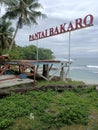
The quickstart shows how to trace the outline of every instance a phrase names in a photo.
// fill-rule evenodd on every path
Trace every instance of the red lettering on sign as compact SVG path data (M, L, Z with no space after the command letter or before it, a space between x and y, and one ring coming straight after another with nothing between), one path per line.
M44 38L45 37L44 30L41 34L41 37L39 38Z
M72 22L70 22L70 23L67 30L68 31L74 30L74 28Z
M58 27L56 27L54 32L56 36L56 34L59 34L59 30Z
M53 36L54 34L54 28L50 28L49 31L50 29L50 36Z
M47 28L45 31L45 37L47 37L48 36L47 32L48 32Z
M76 19L76 28L74 29L78 29L83 27L82 23L82 19L81 18L77 18L79 19Z
M35 34L35 37L38 39L42 38L41 37L41 32L37 32L37 34Z
M34 35L29 35L29 41L35 40L34 37Z
M39 39L48 37L60 34L65 33L71 31L73 31L77 29L81 29L85 27L88 27L93 25L93 18L94 20L93 15L90 14L86 16L85 15L84 19L80 18L76 19L74 23L76 24L74 24L70 21L68 25L66 25L66 23L62 24L61 25L57 27L57 25L55 28L51 28L47 29L44 31L38 32L34 34L30 35L29 36L29 41L31 41ZM65 24L67 27L66 29Z
M93 16L92 15L88 15L86 16L85 16L84 20L84 24L87 26L92 26L93 24Z
M29 41L32 41L32 35L29 35Z
M62 33L66 32L65 27L66 23L62 24L60 26L60 33Z
M38 38L38 33L35 33L35 38L33 39L37 40Z

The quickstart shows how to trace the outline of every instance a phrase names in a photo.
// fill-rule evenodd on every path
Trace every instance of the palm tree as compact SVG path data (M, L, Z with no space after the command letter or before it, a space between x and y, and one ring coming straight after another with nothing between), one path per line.
M9 21L7 21L3 19L2 20L0 23L0 46L1 50L5 49L9 47L12 40L12 33L14 32L14 28L11 27L12 23Z
M0 0L0 14L1 12L1 7L4 2L4 0Z
M15 38L17 33L18 29L23 27L23 25L31 25L33 22L33 24L37 24L37 19L41 17L41 18L45 18L47 16L40 11L38 10L42 7L40 3L38 3L38 0L17 0L11 1L13 0L7 0L7 6L8 4L7 9L7 11L3 17L4 18L13 19L17 19L16 30L15 30L11 44L9 48L9 52L11 51L13 44Z
M4 2L4 0L0 0L0 1L1 6Z
M12 0L0 0L0 4L3 5L1 4L8 5L8 3L14 1Z

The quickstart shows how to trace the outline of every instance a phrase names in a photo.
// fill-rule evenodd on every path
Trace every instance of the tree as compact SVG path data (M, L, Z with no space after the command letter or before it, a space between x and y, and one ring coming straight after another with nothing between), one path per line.
M14 31L14 28L10 26L13 24L9 21L5 21L7 20L2 19L0 23L0 46L1 50L5 49L9 47L12 39L12 35Z
M4 0L0 0L0 1L1 6L4 2Z
M53 53L50 49L39 48L38 51L39 54L38 57L41 61L42 60L53 59L54 58Z
M23 50L24 58L24 59L33 60L37 59L36 58L36 53L37 47L33 45L28 45L30 46L23 47L22 52Z
M6 4L8 5L6 8L7 11L3 17L4 18L13 19L17 19L16 29L14 34L13 37L11 44L9 48L9 52L11 51L13 44L15 38L17 33L18 29L23 27L23 25L31 25L33 22L33 24L37 24L37 19L41 17L44 18L47 16L40 11L38 10L42 7L41 4L37 1L39 0L12 0L14 1L10 0L7 0Z
M25 60L36 60L37 58L37 48L39 52L38 59L39 60L44 60L53 59L54 58L53 53L50 49L38 48L34 45L24 46L26 47L17 46L16 43L13 47L13 48L10 53L11 59L18 60L24 59ZM3 51L6 52L6 50Z
M1 4L8 5L10 1L10 3L14 0L0 0L0 4L3 5Z

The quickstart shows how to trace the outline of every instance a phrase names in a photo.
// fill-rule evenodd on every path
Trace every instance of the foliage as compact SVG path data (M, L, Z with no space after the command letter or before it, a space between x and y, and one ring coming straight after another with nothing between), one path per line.
M13 0L7 0L7 2L3 1L1 1L5 3L4 4L8 5L4 7L6 8L6 10L5 14L1 17L4 19L17 20L16 24L16 28L12 39L11 44L9 48L9 52L11 51L14 41L15 38L18 31L18 29L20 29L25 25L37 24L38 17L39 18L44 18L47 16L43 14L40 10L40 8L43 6L37 1L39 0L17 0L11 1Z
M7 21L3 19L1 19L0 24L0 47L2 50L9 47L12 39L12 34L14 30L14 28L10 26L13 24L9 21Z
M39 59L43 60L46 59L50 59L55 58L51 55L54 53L49 49L39 48L38 51L39 55ZM52 57L51 58L51 56L52 56Z
M10 53L11 59L12 59L16 60L15 59L19 60L23 59L32 60L36 60L37 58L37 47L33 45L25 46L27 47L22 47L15 45L14 44L12 51ZM48 52L47 49L42 49L41 47L41 51L39 53L39 61L41 59L45 60L43 59L53 59L54 56L52 55L52 51L48 49ZM8 52L8 49L4 49L2 53L5 54ZM45 53L42 52L45 51Z
M27 46L22 48L23 50L24 55L24 59L32 60L33 58L35 61L36 57L37 53L36 55L37 51L36 53L37 47L36 46L30 45L31 46Z
M28 129L37 130L56 129L66 127L64 126L69 125L78 124L87 125L89 121L89 116L91 115L91 111L96 109L97 112L98 108L98 92L92 89L87 88L88 91L83 90L79 90L82 91L84 91L84 93L78 93L79 91L73 91L67 90L61 93L56 92L54 91L50 91L50 90L46 92L40 91L42 92L35 91L26 93L25 95L23 94L16 94L12 93L11 96L9 96L0 100L0 129L11 130L16 129L16 130L20 129L24 129L24 130ZM34 119L30 119L30 113L33 113L34 115ZM92 128L97 128L97 126L96 126ZM95 100L95 104L94 102Z
M36 47L29 46L29 47L22 48L22 53L19 48L19 47L16 49L14 48L11 53L10 52L15 42L15 38L17 34L18 30L19 29L20 29L25 25L38 24L37 20L39 19L37 18L46 18L46 15L41 12L42 7L41 2L40 4L38 0L13 0L1 0L0 3L1 5L4 4L5 10L6 10L4 15L2 17L2 21L3 19L2 26L0 23L0 48L3 48L1 49L9 48L9 50L6 49L3 53L5 52L12 54L12 59L20 59L18 58L27 59L37 59L36 52ZM51 59L52 53L53 52L48 49L43 49L39 48L39 59ZM12 27L9 28L10 24L11 26L11 20L15 20L16 24L16 28L14 34L15 35L12 35L13 31L14 31ZM2 50L0 49L0 55L2 52ZM10 22L6 22L6 20L9 20ZM10 36L12 37L7 37ZM29 54L29 58L28 56Z

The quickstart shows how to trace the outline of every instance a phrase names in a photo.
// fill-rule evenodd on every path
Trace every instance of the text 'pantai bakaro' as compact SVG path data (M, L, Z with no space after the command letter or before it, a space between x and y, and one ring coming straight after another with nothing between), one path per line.
M65 22L65 23L58 26L47 29L43 30L45 31L40 31L33 34L29 35L29 41L32 41L40 39L49 37L57 35L71 31L74 31L78 29L82 29L88 27L93 26L93 22L94 18L93 15L90 14L88 15L83 18L78 18L73 21L74 22L71 21L68 23Z

